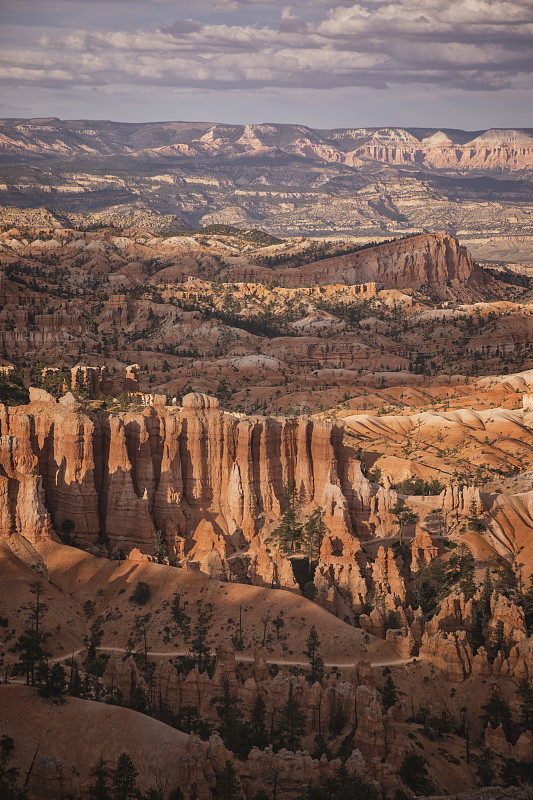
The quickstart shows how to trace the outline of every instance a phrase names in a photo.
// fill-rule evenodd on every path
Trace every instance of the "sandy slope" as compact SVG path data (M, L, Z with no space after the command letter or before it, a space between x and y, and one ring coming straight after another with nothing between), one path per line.
M205 576L147 562L115 562L49 541L37 545L38 553L47 566L49 583L45 585L45 597L50 599L50 609L44 621L48 630L71 619L75 621L67 638L60 639L58 644L54 633L50 648L55 657L80 649L91 622L98 615L104 617L102 647L125 648L137 616L151 614L148 635L149 648L155 652L164 653L186 650L188 645L173 625L169 607L175 593L188 603L192 624L196 621L196 601L201 597L213 604L214 612L207 643L213 648L238 631L239 610L242 606L243 656L251 656L263 637L263 621L268 613L270 621L283 611L285 623L278 643L273 635L267 646L267 658L291 661L304 661L305 644L311 625L315 625L321 641L328 644L326 661L333 663L354 663L362 658L384 663L399 658L387 643L374 637L366 641L364 631L354 628L305 598L291 592L215 581ZM19 607L28 596L28 586L35 574L28 566L14 557L4 542L0 554L0 606L5 612ZM139 606L129 600L137 581L147 582L152 588L152 598L145 605ZM82 608L88 599L95 603L94 616L86 617ZM9 584L7 576L16 572L19 576L17 584ZM4 594L6 586L10 587L11 605L9 610ZM170 638L165 637L165 626L170 626ZM274 628L269 621L267 631L273 634ZM21 624L13 619L14 627L20 628Z
M145 715L123 708L71 697L60 703L39 697L34 688L11 684L0 686L0 729L14 740L15 745L10 766L18 767L23 782L37 752L29 784L31 796L44 798L65 796L70 791L77 793L89 781L91 768L102 757L113 767L121 752L127 751L140 771L139 786L146 788L154 783L156 765L167 776L169 790L179 784L181 779L180 756L184 754L189 736ZM61 769L57 769L53 759L63 762Z

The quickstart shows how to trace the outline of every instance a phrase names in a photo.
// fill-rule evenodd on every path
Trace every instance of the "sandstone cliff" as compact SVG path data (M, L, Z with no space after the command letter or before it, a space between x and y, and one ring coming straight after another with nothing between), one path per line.
M141 413L87 414L71 394L57 402L44 391L33 391L30 406L0 409L0 429L5 477L2 498L2 532L19 532L33 541L50 534L52 521L58 533L65 518L73 521L79 542L95 542L100 534L128 552L133 547L152 553L155 530L161 530L168 544L182 556L186 539L199 559L215 548L221 558L279 518L284 509L284 485L294 478L302 504L324 508L326 523L333 536L349 538L365 515L372 491L343 440L342 427L303 419L245 418L221 412L215 399L197 393L184 397L182 409L151 405ZM225 536L223 549L215 542ZM201 522L204 528L195 533Z
M388 288L403 289L407 288L416 289L429 286L451 283L459 288L467 283L472 289L481 288L490 282L489 276L476 266L469 252L454 238L445 233L417 235L350 254L330 258L307 264L301 268L284 268L275 272L278 280L281 276L288 286L303 286L316 283L327 284L335 283L358 284L374 282ZM236 280L268 279L275 275L272 270L250 266L244 267L237 266L227 271L227 277Z

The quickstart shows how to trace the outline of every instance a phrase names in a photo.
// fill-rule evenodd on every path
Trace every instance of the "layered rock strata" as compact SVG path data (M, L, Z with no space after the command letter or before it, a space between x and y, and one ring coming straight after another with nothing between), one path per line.
M98 536L106 535L113 545L152 553L155 530L161 530L168 544L182 553L187 539L201 556L206 545L222 558L280 517L284 509L284 485L294 479L303 506L321 506L332 537L349 539L367 513L372 490L343 441L342 427L302 419L245 418L220 411L217 400L197 393L185 396L182 409L151 405L141 413L87 414L71 393L57 402L43 390L32 390L30 405L13 408L0 407L0 433L3 437L5 482L2 532L20 532L33 541L49 533L53 524L58 533L65 519L73 520L79 542L95 542ZM192 539L200 522L211 526ZM255 568L259 576L264 570L259 561Z

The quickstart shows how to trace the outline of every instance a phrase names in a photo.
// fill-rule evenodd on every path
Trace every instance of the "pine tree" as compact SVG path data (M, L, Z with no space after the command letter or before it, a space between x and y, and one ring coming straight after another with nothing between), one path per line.
M509 732L511 717L509 707L501 695L498 687L495 687L487 701L488 702L480 707L484 713L481 717L484 729L489 723L493 729L497 728L501 723L507 737Z
M501 651L505 654L504 652L505 648L505 633L504 624L502 620L497 620L491 635L491 643L496 651Z
M211 704L215 706L220 721L219 730L220 735L226 747L237 755L246 755L249 749L247 746L245 726L242 723L242 713L239 708L240 700L233 689L228 679L224 678L222 686L222 694L216 696L211 700Z
M44 663L49 654L45 648L45 641L50 636L49 632L44 631L42 625L42 618L49 608L41 600L42 590L42 581L37 581L30 585L30 590L36 599L26 607L30 612L27 626L13 647L13 652L19 653L19 660L17 666L20 672L26 673L26 685L35 685L38 667Z
M289 507L293 507L295 505L297 492L296 480L294 478L288 480L284 487L283 494L284 499L288 502Z
M13 739L10 736L3 734L0 739L0 796L1 800L26 800L27 795L24 790L19 789L17 784L19 775L19 770L15 767L8 765L14 745Z
M307 647L304 653L309 660L311 668L310 681L312 684L317 680L321 680L324 672L324 663L318 651L320 646L320 641L315 627L313 624L306 642Z
M137 793L137 780L138 772L133 763L132 759L127 753L123 752L119 756L116 767L113 773L112 780L115 800L130 800L136 797Z
M511 565L502 559L499 563L498 577L496 583L496 591L509 598L513 597L516 593L517 589L517 577Z
M470 505L468 521L468 529L475 532L480 532L485 531L486 527L483 521L479 517L476 503L473 498Z
M300 749L301 745L300 738L305 732L306 717L299 703L294 696L291 686L288 700L282 710L282 714L280 728L278 732L281 744L289 750L294 751Z
M305 544L306 551L309 562L309 571L311 568L311 561L317 559L319 555L321 546L326 532L326 527L323 518L323 510L317 507L309 516L304 524L303 533L303 540Z
M383 708L387 710L391 707L396 703L398 699L398 695L396 687L390 675L388 675L386 679L381 692Z
M164 564L166 560L167 554L167 549L166 544L161 531L157 531L155 534L153 550L154 556L158 564Z
M227 760L221 774L217 779L215 793L217 800L238 800L241 795L241 785L234 765L231 760Z
M106 769L106 763L101 756L92 770L92 774L94 778L94 782L89 787L89 795L92 800L111 800L111 796L109 792L108 781L108 772Z
M398 527L399 541L401 547L403 544L403 536L405 528L415 523L418 518L417 514L407 507L403 506L399 503L390 512L395 516Z
M44 662L39 666L38 675L40 685L39 694L45 697L59 697L64 693L66 686L66 674L65 670L60 663L54 663L50 669L48 662Z
M197 724L200 719L200 715L197 707L195 706L183 705L177 715L176 722L179 729L190 735L192 732L196 732Z
M404 783L417 794L427 794L431 792L433 787L431 780L428 777L428 772L425 759L422 755L413 753L405 757L399 770L399 774Z
M171 608L171 613L175 623L181 631L182 634L186 642L190 637L190 617L185 610L186 608L187 602L181 604L181 599L179 593L174 593Z
M303 526L298 520L294 506L290 505L284 513L277 528L270 534L269 541L277 542L279 549L286 554L297 552L301 549L303 534Z
M283 611L281 610L276 617L272 620L272 624L276 631L276 639L279 640L279 636L280 630L284 627L285 623L283 616Z
M191 646L192 652L195 656L199 671L202 672L207 666L209 659L209 649L207 643L207 636L213 617L213 607L211 603L205 602L201 597L197 602L197 619L193 630Z
M527 679L522 679L516 691L520 698L520 709L521 721L526 730L532 730L533 722L533 688L530 687Z
M490 606L493 589L492 581L489 567L487 567L485 573L484 579L482 584L480 598L480 603L482 603L484 608L490 612Z
M472 567L472 570L466 570L464 574L459 581L459 587L460 591L464 594L466 600L470 600L474 595L476 591L476 585L474 577L474 572Z
M256 746L260 749L264 749L268 743L268 735L266 727L266 705L262 694L258 692L252 708L249 726L250 739L252 746Z

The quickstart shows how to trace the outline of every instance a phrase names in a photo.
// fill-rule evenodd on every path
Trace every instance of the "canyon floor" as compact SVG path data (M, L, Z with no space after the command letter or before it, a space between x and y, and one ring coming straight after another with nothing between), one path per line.
M29 798L79 798L115 796L129 755L141 797L234 800L327 800L458 796L472 798L528 797L533 779L533 415L532 287L524 270L486 268L475 260L463 243L446 233L418 233L377 243L273 235L219 224L189 231L99 225L91 229L19 223L0 233L0 635L0 712L3 740L0 785Z

